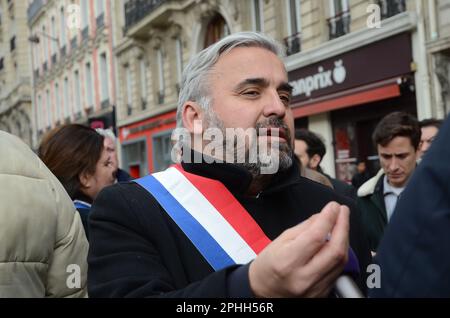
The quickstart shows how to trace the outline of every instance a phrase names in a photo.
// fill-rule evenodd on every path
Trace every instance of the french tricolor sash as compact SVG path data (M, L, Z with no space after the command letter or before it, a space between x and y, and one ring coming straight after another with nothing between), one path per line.
M194 245L208 262L216 271L235 264L245 264L254 259L270 242L259 226L244 208L221 182L186 172L180 165L175 165L163 171L135 180L141 186L149 192L158 202Z

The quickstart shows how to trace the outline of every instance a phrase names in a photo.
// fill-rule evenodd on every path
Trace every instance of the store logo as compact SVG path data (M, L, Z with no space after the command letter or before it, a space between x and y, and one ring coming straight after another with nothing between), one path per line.
M336 84L340 84L344 82L347 76L347 72L342 60L334 61L335 66L333 70L327 70L326 72L322 66L318 66L318 73L304 78L299 79L290 83L293 88L293 96L298 96L303 94L308 97L311 96L312 92L332 86Z

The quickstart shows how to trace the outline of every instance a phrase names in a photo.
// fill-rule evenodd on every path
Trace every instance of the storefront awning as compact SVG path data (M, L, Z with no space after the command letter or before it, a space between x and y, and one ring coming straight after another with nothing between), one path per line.
M292 105L292 109L294 118L304 117L339 109L351 107L400 96L401 94L399 84L401 82L401 78L394 78L388 80L362 86L337 93L306 101Z

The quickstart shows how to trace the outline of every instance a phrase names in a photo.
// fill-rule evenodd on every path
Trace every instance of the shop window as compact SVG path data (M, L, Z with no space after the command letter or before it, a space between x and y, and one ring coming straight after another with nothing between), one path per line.
M142 177L148 174L148 169L147 154L146 156L147 150L145 140L137 140L127 144L123 144L122 149L122 165L123 169L127 171L133 178L137 178Z
M173 163L171 159L171 154L172 148L171 137L172 131L170 130L157 135L153 136L153 160L154 172L161 171L169 167Z

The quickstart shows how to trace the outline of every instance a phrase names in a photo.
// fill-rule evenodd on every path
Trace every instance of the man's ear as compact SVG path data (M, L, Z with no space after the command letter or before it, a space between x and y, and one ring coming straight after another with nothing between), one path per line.
M79 180L82 187L83 188L89 188L91 186L91 182L92 176L88 173L85 171L83 171L79 176Z
M310 158L309 165L311 169L315 169L316 170L320 163L322 158L317 154L314 155Z
M182 117L183 125L189 132L193 134L194 132L194 122L197 121L201 121L201 126L203 127L204 125L203 120L204 118L204 114L202 108L196 102L188 101L183 106L182 113ZM202 131L203 133L203 128Z

